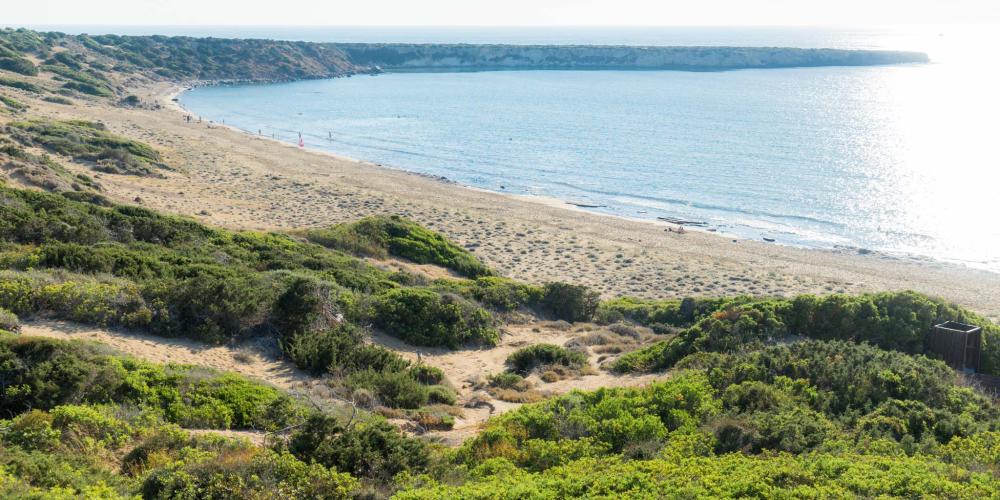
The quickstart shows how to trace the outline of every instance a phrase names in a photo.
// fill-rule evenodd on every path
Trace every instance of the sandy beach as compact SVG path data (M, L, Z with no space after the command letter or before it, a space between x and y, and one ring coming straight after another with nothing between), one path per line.
M33 115L64 119L86 119L104 122L112 131L154 145L175 170L157 178L90 173L102 184L107 195L116 200L194 217L210 224L239 229L282 230L325 226L374 214L402 214L455 239L504 275L532 282L559 280L588 284L609 297L619 295L659 298L699 295L783 295L911 289L949 299L997 319L1000 315L1000 275L935 261L844 251L807 250L692 231L681 234L668 231L669 224L597 215L556 200L500 194L456 185L427 177L254 136L219 124L186 122L185 112L170 100L185 87L165 83L146 86L134 91L147 103L159 102L160 109L118 108L97 100L69 106L29 99ZM86 167L64 161L70 170L87 171Z

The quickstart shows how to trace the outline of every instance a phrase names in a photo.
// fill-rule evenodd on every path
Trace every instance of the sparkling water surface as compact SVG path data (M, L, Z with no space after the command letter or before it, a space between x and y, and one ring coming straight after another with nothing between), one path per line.
M307 146L501 192L547 196L598 207L588 210L636 218L674 217L705 222L717 231L747 238L771 238L782 244L823 248L846 247L945 260L1000 272L1000 177L997 158L1000 77L992 62L991 32L976 29L907 31L750 29L740 33L718 28L698 30L547 33L458 34L381 37L388 41L512 42L508 38L534 43L621 43L677 45L769 45L924 50L932 56L932 64L873 67L776 69L703 73L664 71L516 71L465 73L406 73L265 85L202 87L182 94L180 103L196 115L295 143L301 131ZM374 41L379 34L369 32L348 41ZM343 40L345 36L313 34L310 39Z

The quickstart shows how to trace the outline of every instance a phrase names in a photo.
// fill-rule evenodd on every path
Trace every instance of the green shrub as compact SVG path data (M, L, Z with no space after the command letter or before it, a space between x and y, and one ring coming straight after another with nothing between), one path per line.
M469 481L462 484L430 482L399 493L394 497L403 500L450 498L478 499L497 498L556 498L588 495L606 498L789 498L816 497L843 498L990 498L1000 486L1000 480L988 473L964 470L927 456L882 456L847 452L794 455L781 453L759 456L732 454L716 457L685 457L676 459L626 460L620 458L582 459L540 472L531 473L493 462L491 468L484 467Z
M385 481L403 471L420 472L426 468L430 460L429 450L423 442L407 438L397 429L383 420L375 419L361 422L351 427L346 427L333 417L318 414L310 417L302 428L296 431L289 443L289 451L301 460L307 462L314 462L361 477L381 479Z
M70 105L74 104L72 100L59 96L47 96L41 99L47 102L64 105Z
M37 338L16 338L0 338L0 378L6 382L0 390L0 413L17 414L32 408L50 409L69 404L102 403L131 404L162 416L165 420L198 427L267 429L281 427L298 417L302 411L277 390L231 374L220 374L207 370L174 365L164 367L128 358L106 355L100 346L80 343Z
M583 353L569 350L565 348L550 344L535 344L518 350L509 355L506 361L507 366L513 371L521 375L526 375L538 367L553 365L559 365L571 368L578 369L587 365L587 356Z
M20 322L17 316L13 313L0 307L0 330L10 332L18 332L20 329Z
M306 236L309 240L331 248L335 248L356 254L381 258L385 258L391 255L407 259L420 264L436 264L471 278L492 275L491 271L469 252L448 240L439 234L428 230L413 222L398 216L389 217L367 217L357 222L335 226L329 229L307 231Z
M36 66L29 60L18 57L0 57L0 70L6 70L28 76L37 76L38 70Z
M993 373L1000 369L1000 327L981 317L945 302L912 292L889 292L856 296L832 295L821 297L806 295L790 299L745 299L723 302L719 309L704 317L672 339L656 343L620 357L612 367L618 372L658 370L669 367L688 354L701 351L718 352L731 352L793 335L826 340L846 340L871 343L883 348L918 354L928 353L924 344L928 332L934 324L949 320L974 323L984 328L982 372Z
M112 447L122 446L130 436L132 430L129 424L92 406L80 405L64 405L53 408L50 412L52 419L52 426L60 431L63 439L81 443L85 439L93 439Z
M490 313L461 297L451 294L440 294L431 290L415 288L400 288L388 291L376 297L373 322L387 333L414 345L431 346L443 346L455 349L463 345L472 343L495 345L499 342L499 334L493 325L493 319Z
M410 373L416 380L425 385L434 385L442 383L445 379L445 373L439 368L428 365L420 364L414 366L410 369Z
M346 473L341 473L318 464L308 464L287 453L279 453L266 449L226 451L218 455L194 456L154 471L143 481L142 494L144 498L319 498L340 499L347 498L358 486L358 481Z
M3 432L3 441L8 444L15 445L27 450L51 451L59 444L61 435L60 431L52 426L53 420L52 416L42 411L32 410L19 415L12 420L8 429Z
M744 298L727 299L723 298L692 298L661 300L645 300L628 297L623 297L602 302L598 308L595 320L602 324L611 324L623 321L628 321L651 327L657 324L662 324L677 327L689 326L710 313L716 311L725 303L744 301Z
M597 310L599 303L599 295L582 285L575 285L564 283L555 282L545 284L540 301L540 306L543 312L554 318L571 322L588 321L592 319Z
M39 94L44 93L44 89L41 87L35 84L21 80L0 76L0 86L4 86L18 89L33 93Z
M508 279L499 277L489 276L476 279L471 291L471 296L485 306L498 311L512 311L522 307L537 307L542 295L542 288Z
M94 161L98 170L114 173L134 175L147 175L153 173L155 168L162 168L161 159L158 152L146 144L110 133L103 124L78 120L62 121L33 120L8 124L8 132L24 144L43 147L52 152L71 156L75 159Z
M524 378L519 374L511 372L503 372L492 376L489 379L489 384L493 387L503 389L526 390Z
M11 109L15 111L22 111L27 110L28 106L12 98L6 96L0 95L0 103Z

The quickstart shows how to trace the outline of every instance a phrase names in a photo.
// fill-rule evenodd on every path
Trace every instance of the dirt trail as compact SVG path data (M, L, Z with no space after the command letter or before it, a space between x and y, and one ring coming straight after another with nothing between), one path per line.
M274 352L255 344L213 346L191 340L160 337L131 331L103 329L60 321L40 320L22 324L21 335L93 341L107 345L123 353L151 362L199 365L216 370L233 372L268 383L293 394L308 395L312 400L338 404L343 403L325 390L323 380L306 374L287 361L279 359ZM542 323L507 326L499 346L487 349L469 349L453 351L447 349L414 347L384 334L373 334L372 340L397 352L405 358L441 368L458 393L460 406L475 395L488 401L494 408L462 408L464 415L457 419L453 430L430 432L429 435L454 445L475 434L481 425L492 416L517 408L522 405L498 400L478 389L489 375L503 372L505 359L517 349L531 344L546 343L561 345L582 334L578 331L551 328ZM615 375L598 370L595 374L545 384L535 376L529 378L541 392L561 395L574 389L591 390L602 387L639 386L655 381L665 375ZM254 442L262 442L264 435L233 431L238 435ZM594 355L590 363L595 366Z
M373 341L392 349L407 359L441 368L458 393L458 405L462 405L474 396L487 400L495 408L463 408L464 417L456 418L455 426L450 431L436 431L428 434L455 446L477 432L479 428L490 416L497 415L519 408L521 404L501 401L478 389L489 375L504 372L506 358L516 350L532 344L547 343L561 346L584 333L567 329L554 329L541 322L522 325L508 325L505 329L500 344L494 348L469 349L454 351L440 348L415 347L383 334L373 334ZM595 374L546 383L534 375L528 378L539 391L553 395L566 393L575 390L592 390L603 387L643 386L667 376L663 374L651 375L617 375L595 369ZM596 368L595 355L590 354L590 364Z

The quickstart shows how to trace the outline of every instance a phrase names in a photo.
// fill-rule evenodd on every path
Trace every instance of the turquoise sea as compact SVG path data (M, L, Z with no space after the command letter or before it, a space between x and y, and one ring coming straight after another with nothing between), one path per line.
M307 146L500 192L547 196L597 207L588 210L635 218L673 217L706 222L710 229L748 239L770 238L781 244L822 248L842 247L945 260L1000 272L1000 163L997 155L1000 73L991 64L991 30L924 27L910 30L709 29L551 32L515 30L494 32L415 31L404 37L399 31L307 33L298 37L260 28L247 36L338 41L516 42L693 45L753 45L924 50L932 56L932 64L877 67L778 69L721 72L533 71L391 74L267 85L203 87L182 94L181 105L205 118L295 143L301 131Z

